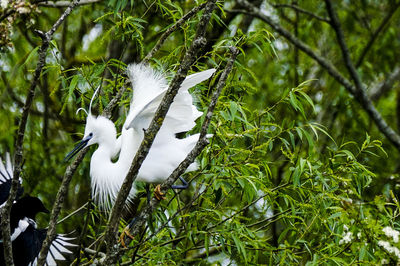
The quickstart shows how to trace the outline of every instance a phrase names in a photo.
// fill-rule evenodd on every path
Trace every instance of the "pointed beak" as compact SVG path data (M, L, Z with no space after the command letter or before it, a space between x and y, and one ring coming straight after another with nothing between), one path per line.
M68 153L64 159L64 162L68 162L71 159L81 150L85 147L87 146L87 144L92 137L93 136L89 135L78 143L70 153Z
M41 211L44 213L50 213L50 212L47 208L43 207L45 208Z

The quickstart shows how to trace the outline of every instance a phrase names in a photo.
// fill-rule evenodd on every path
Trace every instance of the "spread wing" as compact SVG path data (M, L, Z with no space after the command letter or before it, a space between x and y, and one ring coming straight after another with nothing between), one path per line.
M125 128L133 128L138 131L147 129L168 87L165 80L162 75L156 72L149 67L140 64L138 65L131 65L128 69L128 73L134 88L133 101L132 99L130 111L124 125ZM193 99L188 90L195 85L211 77L215 70L214 68L188 76L184 80L179 91L171 105L163 124L162 130L167 130L174 134L176 133L188 131L195 126L195 120L202 115L193 104Z
M9 153L6 153L5 160L5 165L3 162L2 158L0 158L0 208L3 206L9 195L11 187L13 175L13 166L11 162L10 155ZM22 181L23 180L19 179L20 184L19 185L16 199L18 199L23 193L23 189L21 185Z
M12 243L13 251L14 256L13 257L15 265L37 265L37 258L41 249L44 240L46 236L47 230L45 229L36 229L36 224L34 220L29 219L29 226L22 232L19 235ZM47 256L45 265L57 265L57 261L61 261L65 260L65 254L72 254L71 247L75 247L76 245L69 242L74 238L65 237L64 235L57 234L50 246L49 252ZM3 252L0 252L0 265L4 265L4 256ZM0 242L0 249L3 250L3 243Z
M26 255L29 259L26 264L33 265L37 265L37 258L41 249L44 240L46 236L47 230L45 229L38 229L31 227L29 232L25 231L25 233L21 235L20 239L22 246L26 248ZM69 250L70 247L75 247L75 245L69 242L75 238L66 237L63 235L57 234L55 238L52 242L48 253L46 259L46 265L57 265L57 261L64 261L67 259L63 256L66 254L72 254L72 251ZM27 249L32 248L29 250Z

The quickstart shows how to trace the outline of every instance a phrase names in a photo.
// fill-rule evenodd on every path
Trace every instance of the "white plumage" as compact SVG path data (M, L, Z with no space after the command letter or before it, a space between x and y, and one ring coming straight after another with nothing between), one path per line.
M89 110L83 141L66 157L71 157L80 149L87 145L98 144L98 147L91 157L90 169L93 197L102 208L109 210L112 206L131 165L133 159L144 137L144 129L147 129L160 103L168 88L167 82L163 76L146 65L140 64L129 65L127 72L133 86L133 96L128 115L122 129L120 137L116 138L117 132L113 123L108 119L102 116L94 117ZM178 139L175 134L191 130L195 125L195 120L202 115L193 104L193 100L188 89L212 76L216 69L210 69L205 71L188 76L184 81L170 108L146 158L140 169L136 180L151 183L160 183L166 179L192 149L199 138L199 133L182 139ZM135 187L134 185L127 200L132 200L135 195ZM195 163L189 167L188 171L194 171L197 167ZM111 160L119 154L118 160L114 162Z

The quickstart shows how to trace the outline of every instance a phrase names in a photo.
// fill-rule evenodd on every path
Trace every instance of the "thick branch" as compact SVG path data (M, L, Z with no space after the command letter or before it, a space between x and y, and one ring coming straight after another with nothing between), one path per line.
M114 248L115 249L116 238L119 222L123 207L130 191L133 183L137 176L140 167L147 155L155 137L160 128L168 110L173 100L179 89L181 84L185 78L188 71L196 59L198 51L206 44L205 36L205 32L215 6L215 0L212 0L207 2L202 16L200 20L196 34L191 46L185 55L180 66L159 106L149 127L145 132L144 138L133 160L132 164L117 196L109 221L105 234L105 239L107 243L107 255L106 264L110 264L115 262L113 258L109 256Z
M328 60L314 52L311 48L293 35L279 24L271 19L270 17L261 12L261 10L245 0L237 0L241 5L247 9L246 14L250 14L262 20L271 26L276 31L318 63L334 78L346 88L355 98L361 105L375 123L379 129L398 150L400 150L400 137L386 122L381 115L375 108L371 101L364 90L360 90L350 83L350 81L343 76Z
M39 50L39 57L32 82L27 95L20 120L15 144L14 167L13 178L9 196L4 207L1 209L1 225L3 237L4 254L6 265L13 265L12 246L10 236L10 213L12 204L15 199L19 183L18 179L21 171L23 159L22 154L23 144L26 126L30 109L32 104L35 93L35 89L39 81L42 70L45 64L45 60L48 47L54 33L59 26L70 13L79 1L80 0L75 0L70 6L55 23L49 31L43 34L42 32L38 31L42 39L42 44Z
M335 31L340 48L342 52L342 54L344 61L349 73L355 84L356 88L356 94L361 93L360 91L364 90L363 85L354 65L353 65L347 45L345 41L344 35L342 30L341 27L339 19L334 9L330 0L325 0L325 1L327 8L328 13L331 19L331 23L332 27Z
M40 3L39 2L39 6L51 7L56 8L60 8L67 7L72 3L69 1L45 1ZM104 1L102 0L82 0L77 4L80 5L84 5L98 3Z

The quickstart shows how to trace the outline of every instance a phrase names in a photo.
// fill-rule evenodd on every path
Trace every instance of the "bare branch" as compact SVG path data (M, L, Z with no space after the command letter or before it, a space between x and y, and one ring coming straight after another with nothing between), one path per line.
M56 30L64 20L68 16L79 1L80 0L75 0L65 11L48 32L44 33L38 31L42 39L42 44L39 50L39 59L35 70L33 79L26 98L18 128L17 137L15 144L14 167L13 178L9 196L4 207L1 209L1 225L3 237L4 253L5 261L7 265L13 265L12 246L10 236L10 213L12 204L15 199L19 183L18 179L22 168L22 161L23 163L22 153L25 131L30 109L33 102L36 87L39 81L42 70L45 64L46 53L53 35Z
M60 8L67 7L72 3L69 1L45 1L40 3L39 2L39 6L51 7L56 8ZM82 0L77 4L80 5L85 5L97 3L104 1L102 0Z
M330 0L325 0L329 16L330 16L332 23L331 22L332 27L335 31L340 48L341 49L343 58L346 66L350 75L354 82L356 87L356 91L355 92L356 94L360 93L360 91L364 90L363 85L359 76L351 60L349 51L344 39L344 35L340 24L339 19L334 9Z
M164 32L159 39L156 44L143 60L144 63L147 63L155 54L161 47L162 45L170 35L180 27L180 26L205 7L206 3L204 3L200 5L195 7L186 14L181 18L173 25Z
M290 8L294 10L307 15L311 17L321 21L329 24L330 23L329 19L325 18L315 14L312 12L308 10L300 8L298 5L284 4L270 4L275 8Z
M337 70L334 65L325 58L315 52L306 44L294 36L287 30L268 16L261 12L260 9L254 6L246 0L237 0L247 10L246 14L251 14L267 23L276 31L318 63L334 78L346 88L355 98L361 105L375 123L379 129L396 148L400 151L400 137L387 123L376 109L367 95L364 89L361 90L356 88L361 84L356 85L356 87ZM362 83L360 88L363 88Z
M378 27L374 32L369 40L367 44L362 51L360 56L358 60L357 59L356 68L357 68L361 65L366 55L370 49L380 33L381 33L383 29L390 20L394 14L398 9L400 6L400 2L398 2L392 7L391 7L389 11L384 18L381 23Z
M396 67L387 77L384 82L383 81L380 85L375 87L371 89L370 96L370 98L374 101L380 100L379 99L380 97L391 89L395 83L395 82L400 80L400 67Z

